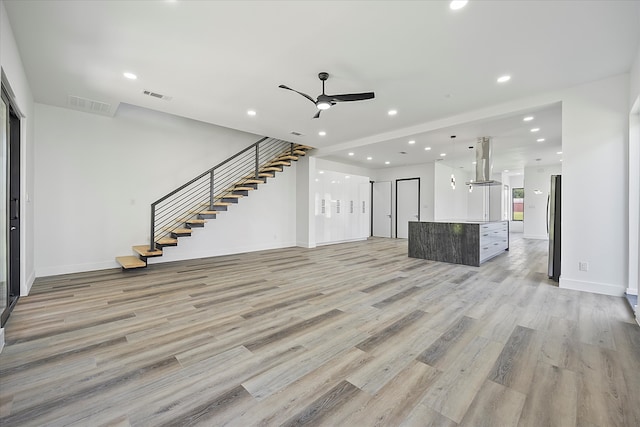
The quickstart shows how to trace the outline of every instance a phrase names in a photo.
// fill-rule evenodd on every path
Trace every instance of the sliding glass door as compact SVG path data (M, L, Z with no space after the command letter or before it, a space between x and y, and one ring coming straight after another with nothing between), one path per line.
M8 259L8 235L7 231L9 227L8 214L7 198L8 180L8 135L9 131L8 116L8 105L3 92L0 107L0 309L2 324L5 322L8 308Z

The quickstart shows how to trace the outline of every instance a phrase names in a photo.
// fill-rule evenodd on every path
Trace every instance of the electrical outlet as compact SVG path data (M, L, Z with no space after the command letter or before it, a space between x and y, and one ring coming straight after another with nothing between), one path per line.
M588 262L584 262L582 261L580 262L579 263L579 271L582 271L587 272L589 268L589 266Z

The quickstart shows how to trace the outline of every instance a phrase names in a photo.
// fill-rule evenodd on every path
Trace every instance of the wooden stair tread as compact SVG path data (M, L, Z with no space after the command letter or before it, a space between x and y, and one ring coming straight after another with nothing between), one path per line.
M171 232L178 234L190 234L192 233L192 229L184 228L179 228L171 230Z
M262 172L257 175L260 177L273 178L275 175L271 173L263 172Z
M278 167L272 166L268 167L265 167L260 169L261 172L281 172L282 170L283 169Z
M179 240L175 238L165 237L156 241L156 244L163 245L177 245L178 241Z
M237 186L239 187L235 187L233 191L248 191L255 190L253 189L255 188L251 187Z
M294 149L293 154L300 156L305 156L307 152L299 150L295 150Z
M295 144L294 147L294 149L309 150L313 149L314 148L306 145L300 144Z
M248 179L244 179L240 182L243 184L264 184L264 181L255 179L247 178Z
M226 202L216 202L215 201L214 206L228 206L232 205L232 203Z
M204 219L199 219L193 218L191 219L185 219L178 221L180 222L184 222L188 224L204 224L208 221Z
M221 198L234 198L239 199L245 196L242 195L240 194L227 193L227 194L222 195Z
M291 164L290 162L286 161L274 161L267 164L270 166L274 166L278 165L285 166L290 166Z
M129 256L124 256L116 257L116 261L125 269L129 269L142 268L147 266L146 262L142 260L136 256L131 255Z
M221 212L213 210L193 210L188 212L190 213L188 214L199 215L215 215L221 213ZM205 205L209 205L208 201Z
M163 252L161 249L157 249L152 251L149 250L149 245L139 245L131 247L133 250L140 255L146 257L153 257L162 256Z
M298 156L288 155L284 155L279 157L275 160L285 161L288 160L298 160Z

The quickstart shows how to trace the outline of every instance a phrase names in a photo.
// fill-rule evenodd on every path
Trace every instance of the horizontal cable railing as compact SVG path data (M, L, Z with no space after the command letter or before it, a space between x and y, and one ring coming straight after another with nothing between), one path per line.
M249 184L253 180L260 179L261 168L280 157L294 153L294 144L286 141L265 137L219 164L210 169L151 204L150 239L149 251L154 251L158 241L175 233L180 235L180 230L185 227L186 222L196 218L202 213L215 210L215 205L227 196L231 195L236 187Z

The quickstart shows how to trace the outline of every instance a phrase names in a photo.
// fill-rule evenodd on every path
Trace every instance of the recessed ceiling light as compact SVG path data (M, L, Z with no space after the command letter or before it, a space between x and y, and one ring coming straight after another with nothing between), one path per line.
M446 153L440 153L440 156L443 157L447 155Z
M350 156L354 156L355 153L353 152L349 152L348 155Z
M477 164L477 161L473 161L472 164L475 165Z
M529 131L533 132L537 132L541 129L539 128L533 128Z
M545 140L545 138L540 138L535 141L539 142L544 142Z
M133 80L137 79L137 75L134 74L130 72L125 72L124 71L123 76L128 79Z
M509 171L510 170L506 169L505 168L504 173L508 173Z
M558 151L557 154L560 155L564 152L561 151Z
M319 174L324 174L324 171L320 170L322 171L319 171Z
M370 156L366 158L368 159L366 160L372 160L372 157Z
M510 80L511 78L512 77L508 75L504 75L500 77L497 80L498 83L504 83Z
M431 147L425 147L424 150L427 151L431 150Z
M415 140L411 140L407 142L409 143L408 144L412 145L415 144L416 141Z
M326 136L326 132L324 131L319 131L318 134L320 136Z
M393 116L397 115L397 110L391 109L393 110L389 110L388 113L389 116Z
M468 2L468 0L454 0L450 2L450 9L453 10L458 10L464 7Z
M390 161L385 161L385 164L388 165L390 164Z
M257 114L255 110L248 110L247 113L247 115L252 116L256 116L256 114Z
M528 117L524 117L523 120L523 121L527 122L530 121L531 121L535 118L532 116L526 116Z

